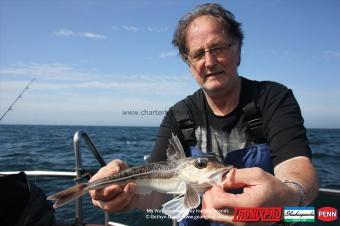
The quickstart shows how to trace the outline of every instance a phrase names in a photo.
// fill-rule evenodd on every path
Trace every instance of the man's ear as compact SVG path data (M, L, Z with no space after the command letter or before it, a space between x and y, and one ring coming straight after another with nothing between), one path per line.
M237 66L239 66L241 62L241 49L239 46L238 53L238 62Z

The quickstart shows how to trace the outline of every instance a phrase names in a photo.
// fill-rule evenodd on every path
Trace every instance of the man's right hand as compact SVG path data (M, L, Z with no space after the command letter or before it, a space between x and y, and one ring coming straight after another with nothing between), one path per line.
M123 185L114 184L105 188L90 191L89 193L92 199L93 205L102 209L108 212L121 212L129 210L134 208L134 203L136 202L137 196L134 192L137 185L131 182L129 184ZM90 182L104 178L115 174L129 167L124 161L118 160L113 160L106 166L100 169L89 181Z

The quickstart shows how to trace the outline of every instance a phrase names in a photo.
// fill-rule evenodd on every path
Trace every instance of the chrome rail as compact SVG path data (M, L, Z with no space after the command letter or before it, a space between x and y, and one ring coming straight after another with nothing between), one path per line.
M94 144L86 132L82 131L77 131L74 135L73 140L75 157L75 161L76 167L75 165L76 177L76 184L77 184L81 183L81 179L83 179L84 175L84 170L82 166L82 163L80 147L80 142L81 138L83 138L90 149L101 166L105 166L106 164L104 160L102 158ZM75 201L76 203L75 216L75 225L83 225L83 218L82 211L83 213L82 201L82 197L80 197ZM109 217L108 213L106 211L105 213L105 225L108 225Z
M12 171L0 172L0 174L8 175L9 174L15 174L23 172L28 176L47 177L70 177L75 178L75 181L78 185L81 181L86 175L85 171L82 165L81 151L81 147L80 142L82 137L85 142L101 166L105 166L106 164L102 158L98 150L86 132L82 131L78 131L73 135L73 140L75 159L75 171L16 171ZM76 200L75 219L74 226L79 226L83 225L83 212L82 199L81 197ZM110 225L108 213L105 212L105 225Z
M76 172L58 171L7 171L5 172L0 172L0 174L4 174L6 175L13 174L17 174L21 172L23 172L28 176L39 176L44 177L42 176L51 177L72 177L72 178L76 177Z
M106 163L101 156L98 150L92 141L89 136L86 132L79 130L81 131L77 131L74 136L74 143L79 143L80 137L82 137L83 138L97 160L101 166L102 167L106 166ZM77 145L77 149L78 147L80 145Z
M74 135L73 140L74 149L75 159L76 183L77 184L79 184L82 177L82 172L83 172L81 155L80 148L80 140L82 132L81 131L77 131ZM82 225L83 218L82 217L82 211L83 213L82 206L82 197L79 197L79 198L75 200L75 225Z
M335 189L323 188L319 188L319 193L322 194L330 195L335 196L339 196L340 198L340 189Z

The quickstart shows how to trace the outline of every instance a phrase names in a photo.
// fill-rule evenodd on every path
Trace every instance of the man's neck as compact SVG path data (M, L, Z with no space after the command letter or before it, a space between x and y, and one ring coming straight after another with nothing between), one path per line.
M239 76L238 79L236 79L234 88L231 90L223 90L219 92L211 93L204 92L208 103L214 114L218 116L224 116L232 112L237 106L239 102L241 89L241 79Z

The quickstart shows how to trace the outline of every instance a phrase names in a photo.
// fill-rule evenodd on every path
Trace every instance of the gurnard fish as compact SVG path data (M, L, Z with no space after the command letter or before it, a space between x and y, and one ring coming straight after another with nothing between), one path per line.
M168 149L166 151L167 161L158 162L140 166L132 167L121 171L114 175L107 177L88 183L81 183L55 194L48 197L49 200L55 200L54 208L60 207L82 196L91 190L101 189L109 186L113 184L117 184L124 185L130 182L134 182L137 186L134 192L141 195L147 195L154 191L165 194L171 194L177 196L162 205L162 212L171 218L180 221L189 214L190 210L198 207L201 201L200 196L208 189L215 185L222 186L223 177L234 167L229 165L225 165L217 160L213 155L208 155L200 157L187 157L177 136L172 135Z

